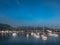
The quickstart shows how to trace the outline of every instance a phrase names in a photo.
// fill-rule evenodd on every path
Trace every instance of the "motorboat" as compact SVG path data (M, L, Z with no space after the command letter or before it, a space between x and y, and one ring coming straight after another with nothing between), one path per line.
M58 34L52 33L48 33L48 36L54 37L58 37Z
M44 32L42 36L41 34L42 40L47 40L47 37L45 33Z

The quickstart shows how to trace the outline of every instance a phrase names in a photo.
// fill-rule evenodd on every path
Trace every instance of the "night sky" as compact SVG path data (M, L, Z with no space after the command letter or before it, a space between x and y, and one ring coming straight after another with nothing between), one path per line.
M0 0L0 23L4 23L9 24L13 26L21 26L22 25L27 26L25 25L29 26L29 25L31 26L36 25L34 26L40 25L51 26L49 27L54 26L56 25L59 29L60 25L60 1L58 0Z

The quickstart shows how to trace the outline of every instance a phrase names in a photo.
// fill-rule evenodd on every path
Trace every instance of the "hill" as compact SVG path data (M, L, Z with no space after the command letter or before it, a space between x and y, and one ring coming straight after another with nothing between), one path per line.
M4 24L0 23L0 30L12 30L13 28L13 27L7 24Z

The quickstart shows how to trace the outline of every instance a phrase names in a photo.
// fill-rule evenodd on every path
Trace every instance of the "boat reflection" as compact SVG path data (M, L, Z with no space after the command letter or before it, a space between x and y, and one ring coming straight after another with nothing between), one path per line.
M23 40L23 41L27 39L32 41L33 39L33 43L37 38L40 42L41 40L44 41L51 41L49 40L53 41L53 39L56 40L56 37L60 37L59 36L59 35L55 33L52 33L52 31L50 31L47 33L43 32L45 33L41 32L43 33L36 32L32 32L22 33L24 32L18 33L15 32L11 33L4 33L4 32L3 30L1 34L0 32L0 39L2 36L2 39L6 38L4 39L8 38L8 40L12 40L14 37L14 40L18 39L19 41L22 40ZM57 38L57 39L58 39L59 38Z

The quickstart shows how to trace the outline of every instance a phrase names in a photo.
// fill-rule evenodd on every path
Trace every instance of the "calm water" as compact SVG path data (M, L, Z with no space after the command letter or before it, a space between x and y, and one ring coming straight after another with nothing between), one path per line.
M34 36L29 36L28 38L24 35L19 35L15 37L13 37L13 36L9 34L8 36L7 34L4 36L0 36L0 45L60 45L60 34L59 37L50 37L48 36L47 40L42 40L41 36L40 38L37 38L39 39L32 37Z

